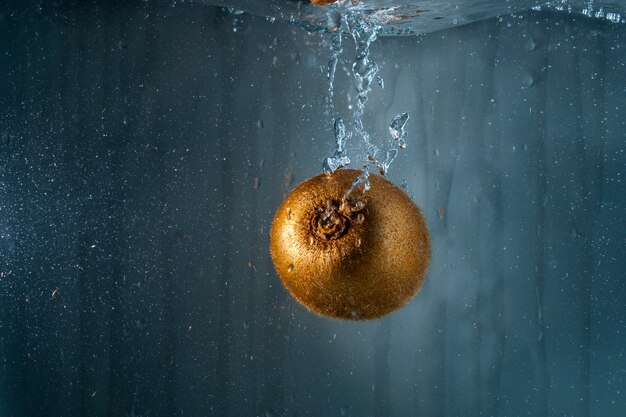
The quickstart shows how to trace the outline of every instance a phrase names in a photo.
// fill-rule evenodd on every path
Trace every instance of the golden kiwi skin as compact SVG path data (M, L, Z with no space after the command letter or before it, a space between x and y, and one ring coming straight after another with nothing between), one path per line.
M335 2L338 0L311 0L311 3L316 5L320 5L324 6Z
M353 320L375 319L402 307L416 294L423 282L431 257L430 240L426 222L420 210L402 190L380 175L370 174L371 189L364 194L365 207L357 211L340 209L342 198L361 171L341 169L331 174L324 173L308 179L296 187L286 198L275 215L270 234L270 251L276 270L287 290L304 306L321 315L334 318ZM337 220L329 226L320 217L329 204L334 207L333 219Z

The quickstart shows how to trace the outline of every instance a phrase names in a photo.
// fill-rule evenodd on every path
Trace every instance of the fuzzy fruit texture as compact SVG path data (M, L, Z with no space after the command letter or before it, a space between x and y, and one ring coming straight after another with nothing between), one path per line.
M327 5L335 2L338 0L311 0L311 3L317 5Z
M431 253L430 240L426 222L420 210L402 190L380 175L370 174L371 189L342 205L342 198L360 172L356 170L341 169L332 174L322 174L311 178L298 185L286 198L278 210L273 221L270 236L271 255L277 272L288 291L307 308L323 316L352 320L374 319L392 312L409 302L422 285L430 260Z

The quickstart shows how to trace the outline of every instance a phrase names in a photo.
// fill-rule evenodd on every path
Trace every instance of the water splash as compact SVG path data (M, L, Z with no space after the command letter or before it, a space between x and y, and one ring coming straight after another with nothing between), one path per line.
M379 66L371 57L370 50L383 26L363 11L355 11L339 17L337 10L328 13L329 26L332 23L334 33L331 40L332 55L328 65L328 75L329 85L327 101L327 112L335 111L333 103L335 74L343 50L342 43L342 34L347 34L353 39L355 47L355 57L351 67L351 73L356 91L356 100L352 114L352 119L347 128L339 116L334 118L335 151L332 157L327 157L323 162L324 172L331 173L343 166L347 166L351 161L347 154L346 143L349 137L352 148L360 151L355 161L361 168L361 172L343 198L344 204L351 200L360 200L352 197L366 192L370 188L369 169L377 169L382 175L386 174L399 151L406 148L406 132L405 127L409 118L408 113L402 113L393 118L388 127L391 137L384 161L378 161L377 156L382 151L366 127L363 119L370 92L375 84L384 89L384 79L378 74Z
M398 153L398 149L391 149L387 151L386 159L381 163L378 163L378 167L381 174L381 175L385 175L388 171L391 164L396 157Z
M370 172L366 169L363 169L360 175L355 178L350 187L344 194L342 198L342 205L348 208L348 212L356 212L362 210L365 205L365 201L359 197L370 189L371 185L369 179Z
M379 70L379 66L370 57L370 47L377 38L380 27L369 20L359 13L355 13L347 16L346 21L349 32L354 40L356 48L356 57L352 67L352 71L357 92L356 107L354 114L354 132L357 139L360 139L365 146L369 155L375 157L378 152L378 148L370 141L370 135L365 128L363 122L363 116L370 91L372 82L375 78Z
M407 121L408 123L409 115L408 113L401 113L394 117L390 123L389 127L389 131L393 142L397 143L398 146L402 149L406 149L406 144L405 139L407 135L405 128Z
M328 64L327 75L329 83L327 102L327 114L334 110L333 98L334 96L334 83L337 64L340 56L343 51L342 46L342 36L341 31L333 35L331 42L331 49L332 53L331 58Z
M346 147L347 137L345 124L341 118L336 118L334 124L334 131L336 144L334 156L324 159L323 166L324 172L328 173L332 173L341 167L349 164L350 160L346 153Z

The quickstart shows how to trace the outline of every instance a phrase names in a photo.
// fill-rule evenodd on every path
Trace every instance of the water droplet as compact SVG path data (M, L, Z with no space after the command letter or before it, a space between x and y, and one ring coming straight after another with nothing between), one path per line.
M315 237L311 236L309 238L309 244L312 245L314 244L314 238Z
M340 56L343 51L342 46L342 37L340 32L338 32L332 36L331 47L332 53L331 58L328 64L327 72L327 76L329 81L328 91L328 95L326 99L327 106L326 114L330 114L334 107L333 101L334 91L334 82L337 64Z
M526 73L524 77L523 82L526 87L530 87L534 85L536 82L536 76L530 73Z
M236 15L240 15L244 13L244 11L231 6L232 7L227 7L228 11L232 14Z
M369 179L370 172L365 169L363 169L360 174L353 182L350 188L347 190L342 199L342 202L348 202L353 192L357 192L358 194L360 188L360 193L362 194L369 190L371 186Z
M363 213L360 213L357 215L356 222L359 224L363 223L365 219L365 217Z
M288 208L287 211L287 219L290 220L291 220L291 214L292 212L290 208Z
M255 190L259 188L261 184L261 178L259 177L255 177L253 180L253 189L255 189Z
M613 23L619 23L621 19L621 17L620 13L610 12L608 13L606 13L606 19L612 22Z
M289 273L293 272L294 269L294 265L292 264L291 263L288 267L288 272L291 272Z
M350 160L346 154L346 147L345 149L347 138L345 124L341 118L336 118L334 124L334 130L336 145L335 152L333 156L325 159L323 164L324 172L331 173L338 169L338 168L349 164Z
M380 165L379 163L379 168L381 175L385 175L387 173L390 166L393 161L396 157L398 153L398 149L391 149L387 152L387 156L385 160Z
M357 238L356 244L357 249L359 246L360 248L362 244L362 240L360 238L358 240Z
M405 149L406 145L405 139L408 133L405 130L405 126L409 119L409 116L407 112L396 115L390 123L389 128L389 132L393 141L395 141L401 149Z
M381 26L361 13L353 13L343 17L347 27L355 42L356 48L356 56L352 66L352 73L357 92L356 102L353 115L354 120L353 125L353 136L359 139L365 149L372 154L376 154L378 148L370 142L370 136L364 127L363 116L368 96L371 90L371 83L377 76L379 69L378 65L370 57L370 48L373 42L377 39Z
M264 124L263 120L259 119L256 124L258 128L264 128Z

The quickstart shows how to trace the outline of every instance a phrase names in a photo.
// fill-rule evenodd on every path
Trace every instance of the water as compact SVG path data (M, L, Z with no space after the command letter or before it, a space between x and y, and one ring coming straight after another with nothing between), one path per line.
M341 117L334 120L334 133L335 135L336 147L334 155L325 159L323 165L324 172L332 173L341 167L346 166L350 163L350 160L346 154L347 153L346 146L347 137L345 125Z
M305 1L295 1L269 0L260 2L253 0L194 0L201 3L224 6L236 5L251 13L263 16L271 16L287 22L298 24L306 30L317 31L333 30L337 27L338 16L356 11L363 12L375 23L381 26L380 35L404 36L428 33L497 16L522 13L529 10L542 11L554 11L567 14L588 16L607 20L614 23L625 24L626 4L621 0L523 0L511 1L489 0L452 0L448 1L436 0L375 0L354 2L350 0L341 0L327 7L314 6Z
M381 174L385 175L396 157L399 149L406 149L406 133L405 126L409 118L408 113L403 113L394 117L389 126L389 133L391 137L390 147L386 153L386 158L380 162L377 158L380 148L371 137L364 124L363 117L372 87L375 80L380 88L384 88L384 79L378 74L380 66L371 58L370 49L383 27L368 15L359 10L351 12L342 16L337 11L331 10L328 16L334 22L333 31L337 33L332 36L331 45L332 54L328 67L329 90L327 101L329 111L336 111L333 103L335 72L342 53L342 35L344 31L352 37L356 52L352 67L352 73L356 91L356 105L352 117L350 133L346 134L346 128L342 119L338 116L334 121L334 129L336 146L334 155L324 159L323 166L324 172L331 173L342 167L346 167L351 161L347 154L347 138L359 142L352 147L357 150L355 159L362 170L360 175L344 195L344 201L348 200L354 191L358 189L365 193L370 188L368 168L376 167Z
M12 1L0 5L1 78L0 83L0 416L426 416L531 416L622 417L626 406L624 242L626 238L624 181L626 163L625 24L610 22L608 13L623 13L620 2L593 2L592 18L581 13L588 2L567 2L573 10L530 10L530 2L446 2L457 21L429 19L427 34L393 37L384 28L369 50L385 89L373 78L362 121L383 163L393 143L398 153L386 175L422 208L431 233L434 256L422 290L406 307L381 320L356 324L324 319L305 310L282 286L271 265L267 235L277 206L298 183L321 172L321 160L334 155L334 119L344 120L349 167L360 169L361 140L350 137L357 95L352 68L356 54L353 38L344 34L334 85L333 111L326 115L332 31L304 31L305 22L280 18L283 7L296 11L299 2L240 1L238 14L197 2L84 2ZM405 150L393 139L389 122L407 112ZM250 6L274 10L276 21L247 12ZM509 6L516 12L485 19ZM435 11L435 1L418 7Z

